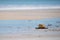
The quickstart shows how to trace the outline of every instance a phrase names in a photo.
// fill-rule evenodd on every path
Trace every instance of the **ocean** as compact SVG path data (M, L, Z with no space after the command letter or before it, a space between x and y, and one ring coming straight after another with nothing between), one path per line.
M60 0L0 0L0 5L60 5Z
M35 20L0 20L0 33L4 34L5 33L15 33L13 32L19 33L20 31L20 33L28 31L27 32L28 34L30 29L31 34L33 32L36 27L38 27L38 24L44 24L46 26L44 27L51 28L60 28L60 24L59 21L60 23L60 18L50 18L48 19ZM48 26L48 24L53 24L50 26Z
M13 10L17 9L15 10L20 9L53 9L58 8L59 10L60 6L60 0L0 0L0 10L10 10L15 9Z

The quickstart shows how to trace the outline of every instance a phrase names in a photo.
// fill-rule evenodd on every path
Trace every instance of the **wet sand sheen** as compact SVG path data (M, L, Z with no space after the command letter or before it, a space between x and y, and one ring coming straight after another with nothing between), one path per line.
M27 34L6 34L8 35L5 34L1 36L0 34L0 40L55 40L53 39L58 40L60 40L60 35L56 34L57 35L39 35Z
M38 9L34 10L0 10L0 20L22 20L31 19L32 20L37 19L50 18L60 17L60 9L45 9L43 10Z

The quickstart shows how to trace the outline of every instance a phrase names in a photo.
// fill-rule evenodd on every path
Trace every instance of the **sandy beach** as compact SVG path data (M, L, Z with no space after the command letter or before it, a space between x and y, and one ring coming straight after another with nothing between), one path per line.
M21 37L21 36L5 36L5 37L1 37L0 40L60 40L60 37L47 37L45 36L45 37L36 37L34 36L34 37L31 36L30 38L28 34L28 37L25 36L25 37ZM24 35L23 35L24 36Z
M37 10L0 10L0 20L34 20L47 18L59 18L60 16L60 9L41 9L43 10L39 9L35 9Z
M14 33L10 34L12 33L8 34L0 34L0 40L60 40L60 30L59 32L55 31L49 31L48 28L46 33L45 28L42 32L42 30L36 30L35 28L35 32L34 30L31 31L34 31L34 34L33 32L29 33L28 32L20 33L16 34L18 33ZM41 35L41 33L42 33L42 34Z

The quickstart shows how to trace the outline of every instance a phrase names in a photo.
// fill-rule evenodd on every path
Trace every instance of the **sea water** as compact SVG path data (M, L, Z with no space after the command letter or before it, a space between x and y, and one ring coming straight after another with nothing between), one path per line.
M0 5L60 5L60 0L0 0Z
M15 9L13 10L17 9L15 10L20 9L53 9L58 8L59 10L60 6L60 0L0 0L0 10L10 10Z
M35 28L38 27L39 24L44 24L46 28L47 26L48 30L50 28L60 28L60 23L57 22L60 22L60 18L49 18L51 19L47 19L37 20L0 20L0 33L4 33L2 34L7 33L14 33L25 32L29 33L30 31L31 33L34 32ZM48 24L53 24L50 26L48 26ZM37 32L38 32L38 31L37 30Z

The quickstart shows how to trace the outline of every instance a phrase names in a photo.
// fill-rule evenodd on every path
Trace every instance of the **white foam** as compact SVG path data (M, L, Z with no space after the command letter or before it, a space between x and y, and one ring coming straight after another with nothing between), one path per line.
M0 10L26 10L37 9L60 9L60 6L19 6L21 7L12 6L14 7L10 6L8 7L1 7Z

